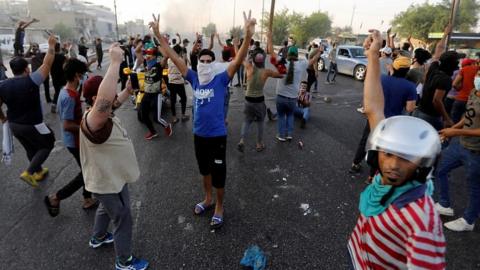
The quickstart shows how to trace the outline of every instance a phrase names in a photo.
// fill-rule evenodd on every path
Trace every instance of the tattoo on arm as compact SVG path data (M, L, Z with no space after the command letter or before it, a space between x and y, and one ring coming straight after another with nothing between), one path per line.
M110 100L104 99L100 99L96 101L95 106L97 111L100 112L105 113L109 112L110 109L111 111L112 106L112 102Z

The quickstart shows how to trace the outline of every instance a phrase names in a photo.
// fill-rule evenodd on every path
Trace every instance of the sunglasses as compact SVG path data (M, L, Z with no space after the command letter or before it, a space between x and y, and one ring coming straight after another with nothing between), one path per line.
M212 63L212 60L199 60L201 64L202 63L207 64Z

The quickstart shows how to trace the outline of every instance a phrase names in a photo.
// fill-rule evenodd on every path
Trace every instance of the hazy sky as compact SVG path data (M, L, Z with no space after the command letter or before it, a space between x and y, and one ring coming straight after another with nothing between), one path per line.
M141 0L117 0L117 9L120 22L137 18L144 19L146 24L151 18L151 12L161 13L161 22L162 28L168 27L174 30L182 32L193 32L198 31L209 22L214 22L221 33L227 31L232 27L234 20L234 2L236 2L235 25L243 25L243 18L242 11L252 9L252 16L260 20L262 12L262 0ZM355 5L355 11L352 25L355 32L365 32L370 28L377 28L381 30L386 30L394 15L406 9L412 4L424 3L427 0L321 0L276 0L276 11L286 8L305 14L309 14L319 9L328 12L332 19L334 26L349 26ZM113 8L113 0L89 0L92 2L105 5ZM269 12L271 0L265 0L265 10ZM440 0L430 0L431 4Z

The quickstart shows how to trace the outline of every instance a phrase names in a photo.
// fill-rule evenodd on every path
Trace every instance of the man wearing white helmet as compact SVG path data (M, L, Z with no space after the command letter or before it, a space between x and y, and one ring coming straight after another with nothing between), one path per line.
M441 148L439 136L434 128L423 120L407 116L396 116L385 119L384 112L384 99L380 77L380 65L378 54L383 41L378 30L371 30L371 34L364 43L368 60L368 68L364 89L364 105L372 133L367 144L368 162L379 170L372 183L361 193L359 207L361 214L350 238L348 245L352 263L355 269L445 269L445 241L439 216L435 209L431 195L433 187L429 176Z

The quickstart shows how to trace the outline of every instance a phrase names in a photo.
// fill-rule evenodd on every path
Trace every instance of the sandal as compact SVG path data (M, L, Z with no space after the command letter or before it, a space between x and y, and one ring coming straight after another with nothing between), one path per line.
M56 217L60 212L60 207L58 206L53 206L50 202L49 196L45 196L44 201L44 202L51 217Z
M200 215L204 214L205 212L214 208L215 204L213 203L207 206L202 202L199 202L201 203L196 204L194 208L194 214L199 216Z
M218 216L214 215L211 220L210 227L211 231L212 230L220 229L223 226L224 222L223 216Z
M85 210L91 209L97 207L99 203L100 202L96 199L92 198L87 198L83 200L85 201L84 202L82 208Z
M266 148L264 144L261 144L256 146L256 150L257 152L261 152Z
M239 142L237 145L237 150L242 153L244 152L244 150L245 146L243 142Z

